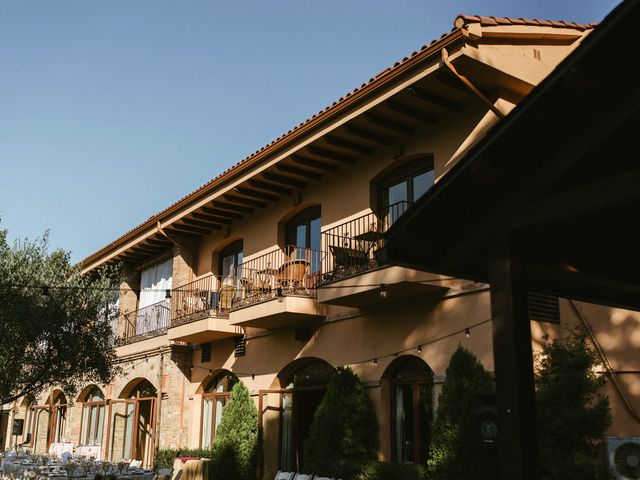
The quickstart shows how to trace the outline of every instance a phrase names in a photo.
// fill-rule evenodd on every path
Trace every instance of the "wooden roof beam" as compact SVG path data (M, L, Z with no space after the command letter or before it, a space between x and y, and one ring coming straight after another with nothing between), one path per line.
M345 149L350 150L359 154L366 155L370 155L374 153L374 149L364 145L356 143L335 136L329 135L324 136L324 141L330 145Z
M202 235L209 234L212 229L210 228L203 228L181 224L175 223L170 224L165 229L173 230L177 232L181 232L193 235Z
M373 114L368 113L364 115L366 119L375 125L404 135L411 135L414 130L410 127L404 124L378 116Z
M252 207L259 208L264 208L267 204L264 202L242 197L236 196L238 195L225 194L224 197L227 201L233 202L244 205L248 205Z
M327 172L337 172L339 167L335 165L311 159L297 155L292 155L291 157L294 162L303 165Z
M247 207L219 201L215 201L210 204L215 208L229 211L238 212L244 214L251 214L255 211L254 208Z
M209 224L228 225L232 224L232 220L200 212L193 212L192 215L193 219L209 223Z
M448 99L439 95L434 94L421 89L415 86L410 87L406 90L414 97L420 100L455 112L459 112L462 110L462 106L456 102Z
M237 187L238 193L244 196L257 199L276 202L279 198L277 195L274 195L250 188L242 187Z
M230 218L235 220L239 220L243 218L243 215L238 213L232 212L206 206L200 208L200 210L206 213L211 216L221 217L222 219L226 218Z
M321 157L331 160L343 163L354 163L354 158L349 156L338 153L324 149L312 146L308 146L307 150L310 154Z
M319 180L323 177L321 175L314 172L293 166L281 164L278 164L276 168L281 171L302 177L312 180Z
M287 176L273 173L269 172L263 172L263 176L265 179L291 187L302 188L306 187L306 182Z
M380 145L388 146L392 144L393 140L390 138L373 131L365 129L349 126L345 127L345 131L349 134L371 142L376 143Z
M221 221L217 221L213 222L205 219L187 218L184 218L180 220L185 224L189 226L197 227L202 228L208 230L217 230L221 229ZM231 224L231 220L226 220L227 224Z
M395 112L405 116L422 122L431 124L435 124L437 121L436 117L433 116L414 108L405 105L393 100L390 100L384 104L391 110Z

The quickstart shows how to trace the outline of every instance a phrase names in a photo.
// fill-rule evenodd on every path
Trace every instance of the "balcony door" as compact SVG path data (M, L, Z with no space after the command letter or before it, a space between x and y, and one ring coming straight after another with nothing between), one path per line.
M320 258L321 240L321 206L314 206L301 211L286 223L285 241L288 251L284 252L292 259L303 259L309 262L310 273L320 272L321 256Z
M406 210L406 206L415 202L433 186L435 177L434 178L433 159L429 158L421 158L405 164L391 172L378 182L380 186L381 198L381 205L385 216L387 229Z

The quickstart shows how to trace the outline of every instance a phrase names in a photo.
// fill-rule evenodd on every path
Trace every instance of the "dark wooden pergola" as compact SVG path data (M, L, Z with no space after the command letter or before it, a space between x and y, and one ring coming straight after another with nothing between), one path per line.
M384 262L490 283L499 434L498 447L502 479L540 479L530 324L526 293L533 291L594 303L640 310L640 156L637 149L640 136L640 59L636 42L636 29L640 21L640 2L629 0L619 5L557 69L465 155L432 189L389 230L381 257Z

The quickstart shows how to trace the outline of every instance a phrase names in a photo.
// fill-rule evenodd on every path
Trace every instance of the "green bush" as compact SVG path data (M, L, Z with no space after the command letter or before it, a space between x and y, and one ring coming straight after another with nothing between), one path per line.
M477 444L474 438L472 400L474 394L494 392L494 383L492 377L472 353L460 346L452 356L446 372L446 377L439 399L436 417L433 428L432 442L427 463L430 480L494 480L498 477L497 456L495 447L487 447Z
M355 478L365 465L375 461L378 447L377 421L369 396L353 371L349 367L337 369L330 378L325 395L314 416L309 435L304 446L304 471L349 480Z
M357 477L357 480L424 480L426 477L426 467L419 464L403 464L383 462L376 462L365 466Z
M229 402L223 409L221 421L217 429L212 448L212 455L211 470L214 478L223 478L227 480L254 480L256 476L256 464L258 433L258 413L246 387L240 382L233 387Z
M155 460L155 468L172 468L176 457L188 457L211 458L213 452L209 449L196 449L183 448L179 449L160 449L157 453Z
M606 457L603 453L605 433L611 422L609 400L598 393L606 381L604 376L595 373L596 367L601 366L597 356L589 346L585 335L579 331L564 339L554 341L545 347L542 353L536 379L541 466L544 479L582 480L587 479L609 478L606 470Z

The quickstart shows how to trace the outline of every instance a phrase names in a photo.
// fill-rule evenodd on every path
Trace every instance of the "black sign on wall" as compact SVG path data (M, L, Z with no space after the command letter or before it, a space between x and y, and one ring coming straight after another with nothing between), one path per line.
M487 446L495 446L498 433L496 403L495 394L491 393L489 394L474 394L472 403L474 424L474 437L477 443Z

